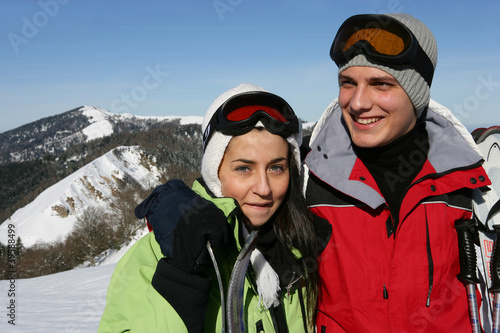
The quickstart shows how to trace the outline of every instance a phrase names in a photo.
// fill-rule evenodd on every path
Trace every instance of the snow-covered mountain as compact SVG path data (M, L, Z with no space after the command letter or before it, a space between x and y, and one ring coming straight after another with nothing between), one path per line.
M201 124L202 117L158 116L136 116L128 113L116 114L94 106L84 106L53 116L44 118L0 134L0 163L17 162L40 158L47 153L54 154L61 153L69 147L116 133L148 130L174 124Z
M146 188L159 184L161 174L165 172L157 167L155 152L144 153L144 147L134 146L116 148L97 158L55 184L47 188L28 204L14 212L8 222L0 224L0 243L6 244L9 224L15 226L16 238L19 236L27 248L38 242L51 242L64 239L72 229L78 215L89 206L109 207L121 182L135 182ZM178 125L201 124L203 117L191 117L167 116L161 117L135 116L131 114L116 114L97 107L84 106L57 115L39 120L10 131L0 134L0 163L26 161L49 154L56 157L67 149L92 140L98 140L116 133L146 131L158 129L164 129L182 141L192 139L193 134L181 133L173 134ZM162 165L179 162L175 159L182 154L172 150L163 143L158 143L163 145ZM72 159L81 160L87 153L87 149L71 153L62 163L66 166ZM170 142L175 138L168 136L164 140ZM201 138L195 138L201 142Z
M156 165L154 157L146 157L139 146L116 148L88 164L44 191L33 201L24 207L16 211L8 221L0 226L0 242L7 245L8 225L15 225L16 237L20 236L24 245L28 248L38 242L51 242L64 238L71 231L79 213L89 206L97 206L108 207L113 199L114 193L125 178L128 182L135 181L147 188L159 184L161 172Z

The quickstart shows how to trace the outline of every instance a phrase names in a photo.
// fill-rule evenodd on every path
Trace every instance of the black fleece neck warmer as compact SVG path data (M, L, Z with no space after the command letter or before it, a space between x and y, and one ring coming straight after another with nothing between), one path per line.
M396 219L400 208L401 202L405 192L422 168L427 158L429 147L428 137L425 128L425 122L418 122L411 131L387 145L382 147L368 148L363 148L352 145L357 156L361 159L368 169L370 173L374 178L388 205L395 214Z

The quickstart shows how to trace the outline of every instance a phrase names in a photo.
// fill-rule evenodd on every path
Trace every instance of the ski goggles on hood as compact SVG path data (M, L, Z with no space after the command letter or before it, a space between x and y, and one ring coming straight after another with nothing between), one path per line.
M208 143L214 132L218 131L224 134L233 136L245 134L254 128L256 124L260 121L269 132L286 138L299 132L300 128L299 122L292 108L285 100L278 96L268 92L260 91L251 91L234 95L223 103L215 112L205 130L203 138L203 150L205 151Z
M354 15L343 23L339 29L332 44L330 51L330 56L339 68L357 55L362 54L371 59L391 67L396 66L412 66L425 80L430 87L432 80L434 71L434 67L428 56L422 48L414 34L403 24L391 16L375 14Z

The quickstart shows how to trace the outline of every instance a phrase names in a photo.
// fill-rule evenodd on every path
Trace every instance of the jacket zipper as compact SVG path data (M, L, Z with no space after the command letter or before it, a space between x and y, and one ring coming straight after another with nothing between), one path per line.
M293 285L294 284L302 278L302 275L299 275L298 278L294 279L296 274L294 271L291 280L287 286L286 287L287 292L286 297L287 300L290 300L290 292Z

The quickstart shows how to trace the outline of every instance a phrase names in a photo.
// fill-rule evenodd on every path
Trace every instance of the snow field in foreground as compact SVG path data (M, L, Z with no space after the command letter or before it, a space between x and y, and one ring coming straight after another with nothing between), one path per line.
M108 264L95 267L79 268L69 271L35 278L14 280L15 296L9 298L9 289L11 289L11 280L0 280L0 332L78 332L96 332L105 305L107 288L111 276L116 264ZM9 324L11 309L8 308L11 304L14 299L15 311L15 325Z

